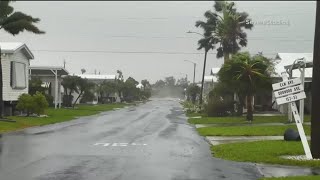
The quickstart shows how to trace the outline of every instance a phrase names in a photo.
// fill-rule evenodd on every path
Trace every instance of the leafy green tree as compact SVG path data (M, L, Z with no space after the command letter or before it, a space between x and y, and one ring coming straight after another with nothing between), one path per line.
M32 77L30 81L29 79L29 94L32 95L36 93L36 92L40 92L44 94L46 89L48 89L44 87L43 88L41 79L36 77Z
M156 82L153 86L153 87L158 88L163 88L166 84L163 80L160 80L156 81Z
M140 83L134 79L135 78L130 77L125 81L123 91L124 99L129 102L136 100L140 99L139 98L139 91L141 91L137 88L135 87Z
M29 94L24 93L19 96L18 101L16 108L19 110L25 110L27 112L27 116L29 116L31 112L32 113L34 108L34 104L33 97Z
M181 78L177 80L177 84L175 85L182 87L183 89L188 87L188 81L186 76L185 78Z
M76 76L72 76L68 75L68 76L63 77L63 81L61 83L62 87L63 85L64 91L63 102L66 107L72 107L73 96L72 95L73 92L78 92L77 85L78 80L81 79L80 77Z
M271 81L269 68L270 60L262 55L256 55L252 57L250 55L247 51L243 53L238 53L232 56L231 60L225 63L222 67L218 73L219 79L221 82L225 83L228 87L233 89L237 92L246 96L247 114L247 121L253 121L253 97L257 92L266 90L271 89Z
M76 87L75 89L78 94L79 94L77 98L74 102L73 105L73 109L75 106L75 105L80 97L85 93L83 92L90 91L94 86L94 84L89 82L88 81L87 79L77 78L76 81Z
M148 80L146 79L144 80L142 80L141 83L143 86L145 92L146 89L150 89L151 87L151 86Z
M44 34L45 32L38 29L34 24L39 22L40 20L39 18L35 18L29 15L27 15L21 12L14 12L14 8L9 4L13 1L0 1L0 30L3 30L8 33L14 36L26 30L27 31L37 34ZM0 48L0 115L2 118L3 112L3 85L2 71L1 50L1 46Z
M34 108L33 107L34 112L38 115L42 114L46 111L44 110L47 109L49 105L45 97L42 93L38 92L36 94L32 96Z
M165 84L170 87L171 87L175 86L176 80L173 76L169 76L171 77L166 77L165 80Z
M187 94L191 99L192 103L195 104L197 96L200 94L200 87L195 84L192 84L188 86L187 90Z
M214 7L215 13L209 10L204 14L206 21L196 21L196 27L200 27L204 30L204 34L205 38L201 40L204 44L219 44L219 47L217 49L217 58L224 57L224 62L227 62L230 58L230 54L233 54L239 51L241 47L245 47L247 44L247 35L244 31L244 29L252 29L253 25L249 17L248 13L244 12L237 12L234 2L220 1L215 1Z

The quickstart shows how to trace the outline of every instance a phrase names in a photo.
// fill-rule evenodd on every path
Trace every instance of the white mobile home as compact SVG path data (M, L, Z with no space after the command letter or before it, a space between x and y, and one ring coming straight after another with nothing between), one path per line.
M30 60L34 58L33 54L31 52L27 46L23 43L15 42L0 42L1 54L2 69L3 79L3 96L5 111L4 110L5 115L11 115L13 112L19 96L24 93L28 93L28 71L30 63Z

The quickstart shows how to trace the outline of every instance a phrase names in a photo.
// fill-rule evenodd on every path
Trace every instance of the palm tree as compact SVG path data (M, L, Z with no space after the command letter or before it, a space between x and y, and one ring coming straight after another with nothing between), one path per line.
M247 51L243 53L238 53L232 56L230 60L224 64L218 73L219 79L221 82L226 84L230 88L234 88L238 92L243 94L246 96L247 114L247 120L251 122L253 119L253 97L255 94L257 92L269 89L271 89L271 82L269 66L270 60L261 55L256 55L252 57L250 55Z
M248 13L244 12L239 12L233 7L235 6L234 2L219 1L215 1L214 7L215 13L209 10L204 14L206 21L196 21L196 27L201 27L204 31L205 36L211 36L215 43L219 44L219 47L217 49L217 58L224 57L224 62L227 62L230 58L230 54L234 54L240 50L240 46L244 48L247 44L247 34L242 29L252 29L253 25L250 21L252 21L248 17Z
M0 30L3 30L8 33L14 35L12 36L16 35L25 30L36 34L44 34L45 32L38 29L38 28L33 24L38 22L41 20L38 18L34 18L21 12L14 12L14 8L9 4L13 1L0 1ZM3 84L2 73L1 52L1 46L0 48L0 117L2 117L3 113Z
M204 49L205 53L204 58L204 62L202 76L202 80L200 92L199 103L201 109L202 101L203 90L204 82L204 78L206 66L207 54L210 49L214 49L215 48L214 44L216 44L216 39L211 36L209 32L207 33L205 32L202 38L198 41L198 46L199 44L198 50Z

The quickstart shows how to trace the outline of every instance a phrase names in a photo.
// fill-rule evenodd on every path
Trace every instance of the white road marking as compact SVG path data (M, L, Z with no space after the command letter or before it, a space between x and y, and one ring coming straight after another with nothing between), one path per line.
M127 146L129 144L127 143L113 143L112 147L113 146Z
M144 143L143 144L133 143L129 144L131 143L96 143L92 145L98 146L102 146L106 147L110 145L110 146L117 147L121 146L122 147L131 146L129 145L134 146L144 146L148 145Z

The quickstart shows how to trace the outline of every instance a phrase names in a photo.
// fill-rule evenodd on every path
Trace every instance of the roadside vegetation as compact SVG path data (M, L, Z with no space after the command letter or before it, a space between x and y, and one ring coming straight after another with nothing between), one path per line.
M203 136L236 136L275 136L282 136L288 128L297 129L294 122L288 123L288 115L277 115L277 110L273 108L273 103L270 94L272 90L272 75L274 75L274 61L264 56L262 52L255 54L251 54L248 52L239 52L241 48L246 46L248 42L246 33L242 30L253 28L252 24L242 23L246 20L250 20L249 14L245 12L238 12L234 2L220 1L215 1L214 6L214 11L210 10L204 13L205 21L197 21L195 25L203 30L203 37L198 41L199 49L205 49L205 53L209 50L217 46L217 58L224 57L224 63L216 75L217 79L202 96L199 88L192 84L187 87L186 96L186 100L181 103L188 117L188 122L197 126L198 133ZM211 147L213 156L224 159L243 162L248 162L303 166L320 167L320 161L304 161L284 159L279 156L286 155L303 155L304 151L300 141L272 141L239 142L216 145ZM309 176L307 177L290 177L282 179L315 179L319 176ZM310 135L310 125L305 123L304 128L306 135ZM305 114L304 122L310 122L310 116ZM254 99L258 99L259 96L261 104L256 105ZM261 114L265 112L272 115L268 116L254 115Z
M36 126L40 126L44 125L57 123L67 121L69 121L78 118L76 117L87 116L97 114L104 111L108 111L113 110L117 108L122 108L125 106L131 105L129 104L120 103L116 103L114 104L110 104L88 105L77 105L74 109L70 108L68 109L64 108L58 109L50 108L46 110L47 117L31 117L17 116L13 116L7 117L11 120L17 121L15 122L10 122L0 121L0 133L3 133L18 130L29 127Z

